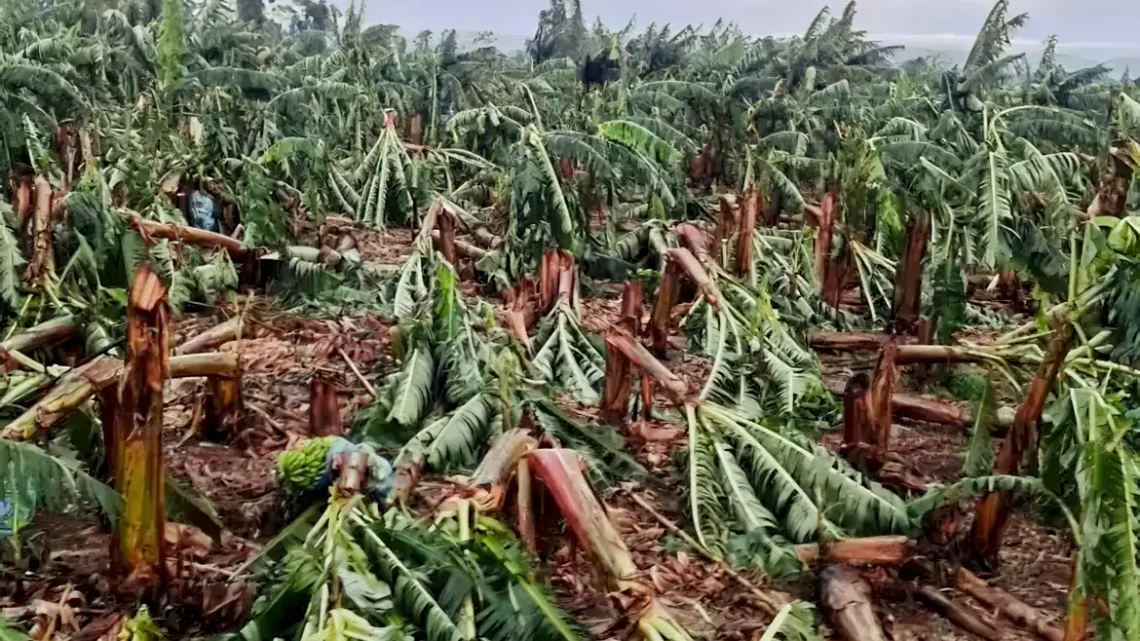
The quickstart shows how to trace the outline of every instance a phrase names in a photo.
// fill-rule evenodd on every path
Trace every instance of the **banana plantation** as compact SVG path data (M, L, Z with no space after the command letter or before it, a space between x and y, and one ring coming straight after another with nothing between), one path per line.
M338 8L319 0L3 0L0 8L0 422L0 640L72 640L697 641L1140 639L1140 206L1140 86L1125 69L1063 67L1051 37L1039 59L1014 52L1014 37L1030 18L1005 0L986 11L965 61L918 58L859 29L855 3L820 11L799 36L752 36L726 20L705 26L586 24L577 0L551 0L524 52L500 52L485 34L461 46L456 32L407 34L394 25L363 23L364 2Z

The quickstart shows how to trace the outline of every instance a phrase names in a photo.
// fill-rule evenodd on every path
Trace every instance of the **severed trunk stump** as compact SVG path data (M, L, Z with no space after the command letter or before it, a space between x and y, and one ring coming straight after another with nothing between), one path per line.
M843 393L844 407L844 418L843 441L846 448L869 442L872 428L872 405L870 391L870 381L866 373L858 373L849 378Z
M629 358L606 338L606 364L601 411L601 417L610 424L620 425L628 414L629 402L632 391L632 365Z
M336 385L319 377L315 377L311 382L310 389L310 436L343 436L343 429L338 402Z
M37 175L35 179L34 204L32 215L32 255L25 272L25 280L41 289L49 287L55 276L55 260L52 242L52 222L51 218L52 200L52 188L46 178Z
M234 377L216 376L207 379L204 403L205 433L207 438L218 441L228 440L242 431L246 424L246 415L242 395L242 379L240 375Z
M907 242L904 254L896 272L892 329L899 334L908 334L913 332L918 321L922 290L922 264L931 231L931 220L929 212L921 211L911 217L908 225Z
M735 272L739 275L747 275L752 268L753 248L753 236L761 205L761 194L754 188L750 188L745 192L740 224L736 237L734 257L735 261Z
M436 224L440 233L437 245L439 250L447 262L453 266L457 265L456 236L455 221L452 215L445 210L439 213Z
M166 286L147 263L136 271L131 288L127 316L126 363L119 381L117 406L114 416L115 488L124 497L124 509L113 538L113 562L115 571L122 579L120 586L123 591L138 596L154 597L166 581L164 538L165 530L165 476L162 445L163 408L163 387L168 371L169 348L168 337L169 311L166 300Z
M836 192L829 192L824 198L820 205L817 220L818 232L814 247L814 263L816 279L822 284L827 282L831 260L831 250L833 230L838 210L837 197Z
M635 336L641 335L642 327L643 285L642 281L634 280L623 284L621 314L619 321L621 327Z
M889 451L889 445L892 421L891 405L894 389L898 376L896 362L898 351L898 346L892 342L883 346L876 367L870 390L872 406L870 442L877 451L884 452Z
M652 316L650 321L649 332L654 355L662 357L666 354L668 337L670 329L670 316L678 298L680 283L680 269L674 261L667 259L667 265L658 285L657 298Z

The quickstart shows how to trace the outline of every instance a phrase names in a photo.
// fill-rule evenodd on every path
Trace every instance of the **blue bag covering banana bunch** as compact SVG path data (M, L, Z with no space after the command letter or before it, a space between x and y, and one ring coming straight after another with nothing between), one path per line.
M367 454L368 461L367 493L381 505L385 505L394 491L394 473L390 463L369 445L354 443L341 437L318 437L303 441L296 447L282 453L278 459L278 477L281 482L292 489L303 492L314 491L325 493L336 481L337 472L334 463L338 455L357 452Z

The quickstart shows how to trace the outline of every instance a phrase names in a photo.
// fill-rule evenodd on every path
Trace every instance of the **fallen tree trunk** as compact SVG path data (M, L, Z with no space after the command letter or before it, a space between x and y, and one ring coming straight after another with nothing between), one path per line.
M958 568L955 577L955 584L958 589L968 594L982 603L996 610L1003 616L1018 625L1050 641L1063 641L1065 634L1063 629L1055 624L1050 617L1006 592L992 586L965 568Z
M910 420L964 428L970 428L974 423L973 410L969 403L944 400L903 393L894 393L891 400L892 418ZM834 395L843 397L846 405L847 389L828 384L828 390ZM994 434L1004 434L1009 424L999 422L994 425Z
M925 422L967 428L973 424L973 413L969 406L951 402L925 398L919 396L907 394L895 394L892 398L891 408L893 417Z
M979 362L984 360L985 356L976 350L955 346L933 345L921 345L910 344L898 346L897 364L924 364L947 363Z
M166 302L166 287L148 264L143 264L135 274L131 288L128 310L126 343L127 361L122 371L114 417L116 442L112 446L116 453L115 488L124 498L124 507L112 542L114 570L124 579L120 588L137 596L147 593L155 596L167 580L165 562L165 475L162 444L163 410L163 389L169 356L167 337L169 312Z
M795 550L797 556L805 565L821 561L830 564L858 566L900 566L910 558L912 542L907 536L899 536L883 536L853 539L839 541L825 547L821 555L820 545L815 543L798 545Z
M477 261L488 255L489 251L456 237L454 244L457 254L470 258ZM438 229L434 229L431 233L432 240L437 242L441 240L441 235Z
M718 288L700 262L689 250L682 248L670 249L668 257L670 264L676 264L678 268L682 270L698 288L710 305L719 309L721 294Z
M893 337L889 334L882 332L810 332L808 336L808 345L816 350L837 351L862 351L879 350L885 344L891 341Z
M39 431L48 431L62 422L70 412L76 409L94 395L118 382L123 370L123 362L109 356L102 356L80 367L67 372L41 400L6 426L0 434L0 438L20 440L30 440ZM231 354L207 353L173 358L169 360L169 378L178 378L219 376L232 378L239 375L239 365L237 357Z
M530 511L529 494L529 470L525 465L525 456L537 448L538 442L525 429L515 428L497 436L476 470L465 481L458 477L458 492L444 498L434 510L436 519L454 515L464 502L473 503L480 514L498 514L503 508L512 477L518 471L527 469L527 479L519 479L520 493L526 490L527 498L520 494L519 503L521 509ZM524 514L520 513L520 519L531 519L526 525L531 531L528 536L533 535L533 513ZM522 487L523 483L528 484L526 488Z
M530 452L537 448L538 442L523 429L516 428L495 438L490 449L469 478L468 484L475 487L504 486L504 491L519 461ZM481 514L486 510L480 509Z
M235 317L200 334L186 341L176 348L175 353L181 355L195 354L214 349L226 343L236 340L241 330L241 318Z
M69 339L76 334L75 316L65 315L47 321L35 326L0 343L0 359L7 352L12 351L27 352L42 347L53 345Z
M846 565L833 565L823 570L820 575L821 604L828 614L831 625L842 639L849 641L887 641L887 638L875 613L871 586L857 569Z
M227 251L232 259L236 261L243 261L249 254L249 249L243 246L240 240L222 234L199 229L187 226L160 223L146 220L139 216L134 216L131 220L131 226L147 238L157 238L178 241L197 246L219 248Z
M983 621L969 608L947 597L938 590L924 584L916 590L916 594L924 601L960 628L989 641L1000 641L1002 637L1001 633L992 626Z
M808 345L816 350L829 351L865 351L880 350L886 343L895 342L898 348L896 360L896 364L922 364L980 362L986 360L988 354L981 349L956 346L915 344L915 339L911 337L893 336L889 334L876 332L864 332L844 333L823 332L808 334Z

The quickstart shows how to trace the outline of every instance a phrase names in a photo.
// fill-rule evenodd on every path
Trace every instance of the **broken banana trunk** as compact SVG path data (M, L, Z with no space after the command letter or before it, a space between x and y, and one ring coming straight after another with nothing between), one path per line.
M719 202L720 217L713 241L713 250L717 253L717 264L726 265L724 254L726 253L725 244L735 234L739 217L736 196L732 194L727 194L722 196Z
M654 353L657 357L663 357L666 351L672 311L678 300L681 276L686 275L712 307L720 309L721 292L701 263L690 250L682 247L669 250L666 255L666 265L658 286L657 298L650 324L649 333Z
M42 290L50 286L55 277L55 260L52 242L52 220L51 216L53 195L51 186L45 177L37 175L34 182L34 208L32 212L32 255L25 272L25 280Z
M208 438L219 441L227 440L239 434L245 427L246 416L242 393L242 378L240 371L233 377L217 376L208 378L206 382L205 409L206 434Z
M630 334L622 329L616 329L606 335L607 357L612 353L620 354L633 366L637 367L645 375L651 377L662 386L672 399L679 404L683 404L688 393L688 385L667 368ZM631 386L626 384L627 396ZM610 377L607 370L607 385Z
M859 570L847 565L833 565L823 570L820 575L821 602L828 615L831 625L844 641L887 641L887 638L875 613L872 588Z
M5 368L9 371L21 365L21 355L39 348L51 346L68 340L76 335L76 318L71 315L64 315L50 320L33 327L0 343L0 367Z
M650 322L649 333L654 353L659 357L663 357L667 350L667 344L670 327L670 319L673 308L676 304L680 285L680 272L672 261L668 261L665 270L659 281L656 301Z
M131 288L127 318L126 361L119 383L114 432L116 456L115 488L124 498L124 509L113 539L113 561L116 571L123 578L122 589L137 595L157 593L166 580L164 540L165 526L165 474L162 449L163 387L167 375L169 354L168 333L169 311L166 301L166 287L147 263L135 273Z
M444 257L447 262L454 266L457 265L456 232L456 226L454 217L444 209L439 214L436 220L436 225L439 231L439 238L436 244L440 252Z
M131 220L131 226L146 238L157 238L183 242L187 244L204 247L214 247L226 250L232 259L236 261L242 261L249 255L250 250L244 246L240 240L222 234L185 226L159 223L146 220L139 216L134 216Z
M124 368L123 362L109 356L102 356L66 373L42 399L6 426L0 434L0 438L20 440L30 440L40 431L46 432L59 425L68 415L93 396L109 388L119 381ZM208 377L236 377L240 371L237 357L231 354L219 353L207 353L171 358L169 362L169 378Z
M638 280L634 280L623 284L621 313L619 325L634 336L641 336L642 330L643 282Z
M869 442L872 426L873 402L870 387L870 382L865 373L858 373L849 378L843 393L844 416L843 442L845 447L853 447Z
M313 378L310 384L310 435L315 437L332 436L343 436L343 430L337 396L337 389L332 383L323 379L318 376Z
M1067 324L1054 330L1049 351L1031 382L1026 398L1018 410L1014 422L1002 443L997 459L995 473L1001 475L1013 475L1018 474L1022 457L1036 449L1038 425L1046 402L1063 365L1072 340L1071 326ZM996 565L1003 534L1012 508L1008 496L1003 492L991 492L983 497L978 505L971 535L974 552L992 565Z
M502 510L507 494L511 479L526 455L537 448L539 442L530 435L526 429L515 428L496 437L491 447L469 479L467 484L475 490L472 496L479 513L493 514Z
M32 201L33 190L27 179L19 179L13 188L13 195L12 200L16 216L17 226L17 230L23 230L25 224L31 215L33 206Z
M638 570L625 543L609 518L603 506L594 494L583 472L584 461L576 451L562 449L541 449L530 453L527 458L531 471L537 479L541 480L554 499L563 517L574 533L577 540L590 554L603 572L610 587L616 590L624 590L636 587Z
M751 271L753 254L753 235L757 220L760 214L761 200L760 193L754 188L750 188L745 192L740 225L736 235L734 256L735 262L734 269L735 273L742 276L746 275Z
M610 339L607 335L606 366L601 409L603 419L612 424L620 424L629 413L629 403L633 382L631 361L625 354L610 344Z
M948 597L938 590L930 586L924 585L919 587L916 593L921 599L960 628L989 641L999 641L1004 637L996 628L984 621L968 607Z
M965 568L958 568L955 577L955 587L1000 613L1003 617L1049 641L1064 641L1065 631L1058 626L1044 613L1025 603L1008 593L992 586Z
M837 195L833 192L829 192L824 198L820 205L816 219L817 235L814 248L814 264L816 278L821 285L828 281L833 230L837 211Z
M826 563L856 566L900 566L910 558L912 542L907 536L883 536L842 540L822 547L817 543L797 545L795 549L796 555L803 563L808 564L821 561Z
M924 210L911 217L908 226L907 243L905 252L896 272L893 319L893 328L896 333L903 334L911 333L915 330L918 320L922 289L922 264L930 235L931 225L930 214Z
M690 251L702 265L708 264L711 258L709 254L705 233L697 226L691 223L683 223L676 226L675 231L679 244Z
M892 400L895 384L898 378L896 363L898 351L898 346L892 342L884 345L877 364L871 386L871 443L877 451L886 452L889 448L889 444L892 421Z

